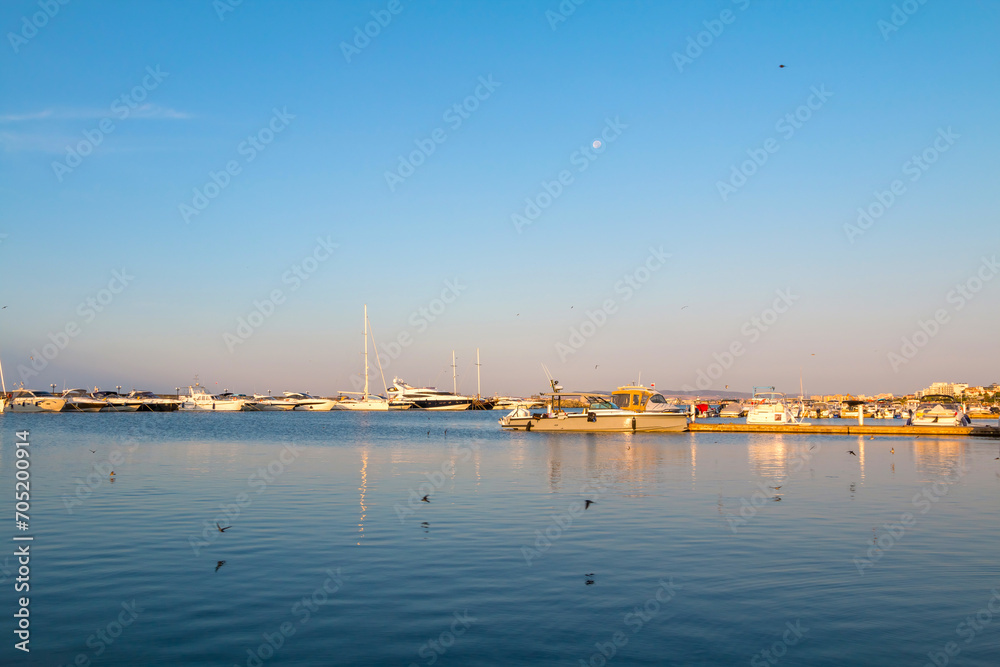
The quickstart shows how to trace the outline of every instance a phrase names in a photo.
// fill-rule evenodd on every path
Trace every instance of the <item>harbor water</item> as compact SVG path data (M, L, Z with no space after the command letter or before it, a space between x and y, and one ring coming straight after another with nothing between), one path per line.
M500 431L497 412L265 413L0 414L0 507L8 527L0 562L5 619L0 663L40 665L595 665L997 665L1000 654L1000 455L995 441L972 438L880 438L730 433L618 434L547 434ZM14 526L18 439L30 442L30 527L23 532ZM17 649L13 613L21 596L30 597L30 654ZM15 592L19 569L15 548L30 544L30 592Z

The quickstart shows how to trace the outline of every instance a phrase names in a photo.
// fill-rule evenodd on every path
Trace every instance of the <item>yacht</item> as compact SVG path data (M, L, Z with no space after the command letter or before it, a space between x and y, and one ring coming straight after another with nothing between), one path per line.
M369 334L368 329L367 306L364 305L364 392L340 392L341 397L334 403L333 410L376 411L387 411L389 407L389 400L380 396L369 394L368 359L368 340ZM379 364L380 373L381 369L376 348L376 360ZM356 399L352 396L357 395L361 397Z
M166 412L170 412L179 410L182 403L179 397L173 399L160 397L149 391L143 390L132 390L127 397L128 401L138 401L138 411Z
M333 409L336 402L335 400L311 396L310 394L299 392L284 392L284 396L295 403L294 411L329 411Z
M95 389L90 395L94 399L103 401L106 405L100 410L103 412L134 412L138 410L141 404L141 401L123 396L115 391L100 391Z
M527 399L512 397L495 397L491 400L495 401L492 410L505 410L509 411L523 405L529 409L538 409L546 407L544 401L529 398Z
M661 394L638 384L620 387L610 395L593 392L564 392L555 380L550 380L554 392L540 394L546 401L545 412L533 412L526 406L519 406L498 421L504 430L542 431L549 432L665 432L686 430L688 423L686 414L669 405ZM582 408L569 407L583 404Z
M45 391L33 391L22 388L14 391L7 407L8 411L17 413L60 412L66 404L66 399Z
M452 411L467 410L473 403L475 399L467 396L463 396L429 387L418 388L405 383L401 378L394 378L392 387L388 389L390 408L396 409L401 406L406 406L401 409L447 410Z
M753 397L751 401L752 406L747 415L747 424L795 424L803 422L797 422L791 411L785 403L785 394L774 391L774 387L755 387Z
M62 411L69 412L98 412L108 407L108 403L101 399L90 396L86 390L82 389L72 389L63 391L62 396L66 401Z
M294 400L286 397L282 398L255 394L252 400L246 402L243 409L247 411L289 411L294 409L298 403Z
M246 400L240 397L236 397L227 392L220 395L213 395L206 392L204 387L197 383L188 387L189 393L183 397L179 407L180 411L241 411Z
M911 421L912 426L971 426L971 421L953 397L945 395L924 396L921 400Z

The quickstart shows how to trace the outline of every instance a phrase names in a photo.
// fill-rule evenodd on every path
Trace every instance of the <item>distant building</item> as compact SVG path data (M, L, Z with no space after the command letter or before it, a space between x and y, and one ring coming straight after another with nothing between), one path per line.
M937 394L949 395L955 397L961 397L965 391L969 388L969 384L965 383L933 382L928 388L917 392L918 397Z

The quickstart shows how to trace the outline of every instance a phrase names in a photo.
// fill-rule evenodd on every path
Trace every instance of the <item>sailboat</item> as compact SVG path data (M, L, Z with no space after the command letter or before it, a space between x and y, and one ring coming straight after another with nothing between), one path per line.
M360 395L361 398L345 397L335 402L333 409L338 410L373 411L388 411L390 402L384 397L369 394L368 357L368 341L369 337L367 311L367 305L364 305L364 392L349 392L343 391L338 393L345 395ZM381 367L376 347L376 358L381 374ZM372 340L374 347L374 338Z
M0 413L3 413L5 409L7 398L7 393L4 380L3 379L2 362L0 362L0 388L2 388L2 393L0 393Z

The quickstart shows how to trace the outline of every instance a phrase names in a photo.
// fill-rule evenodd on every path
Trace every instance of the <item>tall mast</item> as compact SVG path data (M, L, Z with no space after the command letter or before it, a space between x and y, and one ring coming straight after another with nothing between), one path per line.
M367 322L368 324L367 315L367 306L365 303L364 308L364 381L365 379L363 399L367 401L369 394L368 362L368 339Z
M453 349L453 361L452 365L453 371L453 393L457 395L457 374L455 358L455 352Z
M480 361L479 348L477 348L477 359L476 363L477 371L477 399L481 397L481 391L480 368Z

